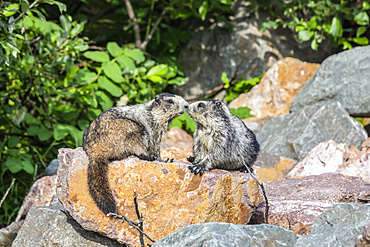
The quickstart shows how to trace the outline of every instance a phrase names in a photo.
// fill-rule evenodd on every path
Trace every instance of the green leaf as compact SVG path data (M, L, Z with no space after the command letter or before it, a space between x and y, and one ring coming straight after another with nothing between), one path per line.
M343 33L342 23L341 22L337 17L333 17L331 27L329 32L334 38L338 38L342 37Z
M63 3L53 0L40 0L39 2L47 3L51 5L57 5L59 9L59 10L61 13L66 11L67 9L66 5Z
M368 27L359 27L356 32L356 37L359 37L366 32L367 28Z
M352 42L353 41L358 44L364 46L368 45L369 43L369 41L367 37L361 37L357 38L352 38Z
M125 55L119 55L121 56L117 57L117 60L121 67L122 68L124 69L127 68L131 71L133 71L137 68L136 67L132 59Z
M143 52L139 49L126 49L124 52L125 55L131 58L137 62L138 63L144 62L145 60L145 58Z
M28 127L26 131L28 135L33 136L37 135L40 131L40 127L37 125L30 125L32 126Z
M314 32L312 31L304 30L300 30L298 33L298 38L302 41L306 41L310 40L310 39L314 34Z
M103 70L106 76L113 80L115 82L120 83L124 81L124 78L122 77L122 73L120 68L118 64L114 62L110 61L111 62L104 62L102 65Z
M317 40L318 39L314 38L311 43L311 47L313 50L317 50L318 46Z
M150 76L147 78L153 82L158 83L159 83L163 81L162 77L154 75Z
M221 78L222 82L225 84L224 87L226 89L230 87L230 81L227 76L227 73L225 72L223 72Z
M153 76L162 76L166 74L168 70L168 66L164 64L160 64L160 65L155 66L150 69L147 73L147 75L148 77Z
M87 51L82 54L87 58L98 62L105 62L109 61L109 56L106 52L100 51Z
M69 126L64 124L55 124L54 127L54 131L53 133L54 139L58 141L63 139L64 138L69 134Z
M109 109L109 108L113 107L113 103L111 99L103 92L102 91L98 91L97 93L96 91L96 96L98 97L98 101L100 105L101 105L103 110Z
M186 82L186 78L182 77L177 77L168 81L168 84L173 84L179 86L183 86Z
M6 160L5 163L5 167L7 167L10 171L12 173L17 173L23 169L22 162L22 160L21 159L12 157L12 158Z
M354 18L354 19L357 23L359 25L368 25L369 23L369 17L367 13L365 12L361 12L357 14Z
M53 136L53 131L45 128L45 129L41 131L37 134L38 138L42 141L46 141L47 140Z
M24 160L20 163L22 163L22 169L29 174L33 174L34 172L34 167L31 162L30 160Z
M123 94L122 89L113 83L107 78L104 76L100 76L98 80L98 85L102 88L109 92L112 96L119 97Z
M8 141L8 147L13 148L11 147L16 147L19 142L20 142L19 137L15 136L11 136Z
M117 57L121 55L123 53L123 49L115 42L108 42L107 45L107 49L109 52L113 57Z
M203 2L200 6L198 10L198 12L202 20L204 21L206 17L208 10L208 4L207 0L205 1L203 1Z
M28 10L30 5L28 1L23 1L21 4L21 9L22 13L26 13Z

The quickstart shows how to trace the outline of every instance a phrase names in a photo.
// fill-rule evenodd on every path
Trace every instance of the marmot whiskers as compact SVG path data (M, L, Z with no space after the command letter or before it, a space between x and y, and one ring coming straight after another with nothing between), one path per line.
M251 166L255 161L258 155L259 149L259 145L253 132L237 117L231 114L227 106L221 100L212 100L208 101L202 101L196 102L190 105L188 113L197 124L197 128L194 135L193 153L194 157L189 157L188 160L193 163L189 168L193 173L202 175L206 171L216 168L228 170L239 170L243 171L247 170L246 165L253 171Z
M111 161L123 159L131 155L137 156L138 158L151 161L156 160L161 160L160 153L160 144L168 128L169 123L176 117L184 113L188 109L188 104L181 96L164 93L156 96L152 101L146 103L129 106L111 108L101 113L90 125L85 131L83 137L83 148L89 157L88 174L88 183L90 194L101 211L106 214L111 213L117 213L117 206L113 195L109 186L108 175L108 165Z

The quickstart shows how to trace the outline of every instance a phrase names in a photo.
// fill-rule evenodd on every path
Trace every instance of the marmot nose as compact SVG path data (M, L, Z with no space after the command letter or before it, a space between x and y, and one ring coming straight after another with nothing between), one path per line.
M183 106L187 109L189 106L187 105Z

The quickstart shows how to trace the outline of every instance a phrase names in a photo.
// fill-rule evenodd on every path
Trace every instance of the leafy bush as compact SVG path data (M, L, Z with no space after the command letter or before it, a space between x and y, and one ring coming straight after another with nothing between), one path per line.
M257 0L251 2L260 7L270 6L269 9L275 19L264 23L262 28L275 28L280 27L293 29L298 34L298 38L302 41L307 41L311 40L311 48L316 50L321 42L328 36L334 46L342 45L344 49L350 49L355 45L369 45L368 37L366 34L369 25L370 1L347 1L313 0L303 1L299 0L281 1L269 1L270 5L268 4L260 5Z

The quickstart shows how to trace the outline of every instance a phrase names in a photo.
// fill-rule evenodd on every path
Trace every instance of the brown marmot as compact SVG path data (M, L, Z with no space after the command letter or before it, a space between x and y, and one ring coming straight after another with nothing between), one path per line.
M188 109L188 104L182 97L166 93L155 96L152 101L142 104L120 107L113 107L101 113L90 125L85 131L83 137L83 148L89 157L88 174L88 183L90 194L101 211L106 214L111 213L117 214L117 207L111 190L109 186L108 175L108 165L111 161L123 159L131 155L137 156L138 158L151 161L156 160L161 160L160 153L160 144L168 128L170 122L176 117L184 113Z
M188 160L193 163L189 168L192 173L201 175L206 171L216 168L228 170L237 170L246 171L248 166L252 172L251 165L255 162L259 151L259 145L254 134L238 117L231 114L227 106L221 100L211 100L192 103L189 108L188 113L197 124L197 128L194 133L193 153L194 157L189 157Z

